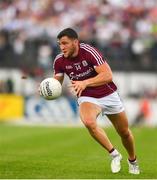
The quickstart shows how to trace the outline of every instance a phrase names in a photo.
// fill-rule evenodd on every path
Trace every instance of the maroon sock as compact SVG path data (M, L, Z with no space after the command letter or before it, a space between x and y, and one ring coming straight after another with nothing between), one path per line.
M108 152L111 153L116 149L113 148Z
M136 156L135 158L130 160L131 159L128 159L130 163L132 163L136 161Z

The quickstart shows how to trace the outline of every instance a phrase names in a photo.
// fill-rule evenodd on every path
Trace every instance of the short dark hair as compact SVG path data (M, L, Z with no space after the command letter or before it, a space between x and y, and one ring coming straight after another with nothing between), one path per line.
M78 35L76 31L71 28L65 28L67 29L63 29L57 36L57 39L59 39L63 37L64 36L66 36L73 39L78 39Z

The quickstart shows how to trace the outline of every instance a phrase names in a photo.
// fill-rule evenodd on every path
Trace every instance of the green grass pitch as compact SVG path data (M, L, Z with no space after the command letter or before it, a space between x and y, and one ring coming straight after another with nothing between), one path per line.
M134 135L136 140L136 145L137 153L141 169L141 175L128 175L127 156L126 152L121 144L120 139L113 128L105 128L105 130L115 146L123 155L122 168L121 172L117 174L112 174L110 170L110 158L107 152L91 138L87 131L84 127L42 127L40 126L36 127L4 125L0 125L0 179L50 179L142 179L144 178L153 179L157 178L157 143L156 139L157 135L157 128L136 128L132 129Z

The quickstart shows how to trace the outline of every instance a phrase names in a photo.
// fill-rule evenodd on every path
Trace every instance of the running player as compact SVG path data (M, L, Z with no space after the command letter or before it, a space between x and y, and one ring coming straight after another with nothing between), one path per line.
M122 155L118 151L112 144L106 134L102 128L98 126L96 121L97 117L100 113L107 116L115 128L117 132L120 136L123 144L128 153L128 157L129 173L134 174L139 174L140 172L136 157L135 151L134 140L133 136L128 126L128 121L127 117L125 113L123 104L117 92L117 88L112 79L112 72L109 66L106 61L102 56L100 52L93 47L87 44L79 43L78 34L74 30L70 28L66 28L59 33L57 37L60 48L62 53L56 56L54 63L54 77L62 83L64 78L64 72L68 75L71 81L72 85L71 85L75 92L78 98L79 109L80 113L80 117L85 126L88 130L92 137L103 147L107 150L112 158L111 165L111 170L113 173L117 173L121 170L121 165Z

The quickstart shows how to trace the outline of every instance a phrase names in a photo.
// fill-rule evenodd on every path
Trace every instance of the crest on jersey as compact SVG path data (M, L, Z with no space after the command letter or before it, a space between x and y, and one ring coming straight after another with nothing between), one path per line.
M82 64L84 67L88 66L88 64L86 60L84 60L83 59Z

